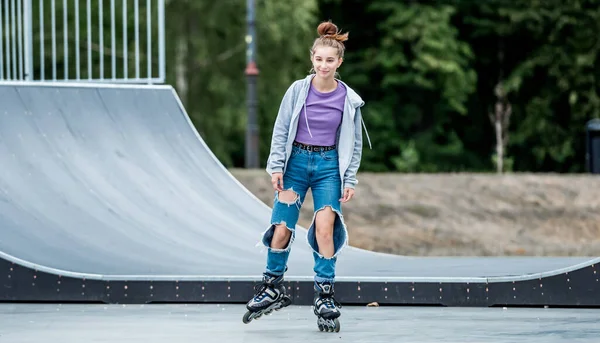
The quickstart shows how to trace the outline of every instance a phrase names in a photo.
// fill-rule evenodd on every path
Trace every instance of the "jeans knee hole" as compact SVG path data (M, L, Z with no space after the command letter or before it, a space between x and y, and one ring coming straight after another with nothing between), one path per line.
M282 203L290 205L295 203L298 201L299 197L298 193L292 190L286 190L278 192L277 196L277 200Z

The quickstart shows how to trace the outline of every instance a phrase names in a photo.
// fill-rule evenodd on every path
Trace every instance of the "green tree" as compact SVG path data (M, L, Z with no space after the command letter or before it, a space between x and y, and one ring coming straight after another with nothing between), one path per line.
M494 85L500 82L504 85L513 108L511 120L511 139L509 143L509 153L513 155L515 170L574 172L583 171L583 125L590 118L600 116L599 77L599 60L600 42L597 33L600 28L600 8L597 1L585 0L575 0L564 2L552 1L508 2L496 0L462 7L469 15L465 18L470 35L469 40L482 61L478 69L479 76L486 72L494 77L488 78L479 92L487 107L491 107Z
M469 97L474 91L477 78L476 73L470 65L473 58L469 45L458 38L458 30L452 24L451 20L455 10L452 6L445 6L378 0L363 5L364 9L355 8L359 3L342 1L325 1L324 14L336 13L340 25L350 31L350 39L347 62L341 71L342 76L358 88L368 102L363 113L373 141L373 150L365 151L364 170L438 171L461 170L466 166L473 165L473 158L465 151L456 128L468 113L466 105ZM359 23L351 16L349 12L357 10L364 12ZM340 9L347 12L339 14Z
M246 102L246 81L244 73L246 65L246 0L230 0L217 2L203 1L182 1L169 3L168 37L172 38L168 43L168 60L170 65L168 82L176 86L196 127L208 145L222 163L229 167L243 165L247 111ZM291 82L304 70L308 70L306 65L308 48L311 36L316 28L315 20L316 3L312 1L295 0L283 2L256 1L257 45L257 62L260 73L258 80L260 137L261 147L260 160L265 163L273 123L281 97Z

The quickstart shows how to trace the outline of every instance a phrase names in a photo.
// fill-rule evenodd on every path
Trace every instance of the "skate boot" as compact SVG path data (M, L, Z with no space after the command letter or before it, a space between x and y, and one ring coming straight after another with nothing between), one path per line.
M255 287L256 292L251 300L246 304L247 311L243 318L243 322L247 324L254 319L258 319L263 315L270 315L274 310L276 311L291 304L291 299L285 292L285 287L283 284L283 275L279 276L275 276L265 273L263 276L263 282Z
M340 332L340 325L338 317L342 314L339 310L341 308L341 304L334 299L334 287L333 283L326 282L324 283L315 282L315 295L313 303L313 309L314 313L317 317L317 324L320 331L336 332Z

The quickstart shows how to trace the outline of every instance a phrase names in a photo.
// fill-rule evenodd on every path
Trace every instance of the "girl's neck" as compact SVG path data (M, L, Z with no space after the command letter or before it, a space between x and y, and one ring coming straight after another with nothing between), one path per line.
M313 85L319 92L326 93L330 92L336 89L337 87L337 82L334 78L328 79L324 79L317 76L313 78Z

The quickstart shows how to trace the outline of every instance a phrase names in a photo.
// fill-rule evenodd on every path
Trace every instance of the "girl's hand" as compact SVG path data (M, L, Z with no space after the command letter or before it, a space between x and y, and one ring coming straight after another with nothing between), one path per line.
M344 194L342 198L339 200L343 203L345 203L351 200L351 199L354 195L355 192L354 189L350 188L345 188L344 190Z
M273 186L273 188L277 191L283 191L283 174L279 172L275 172L277 173L273 173L272 176L271 182Z

